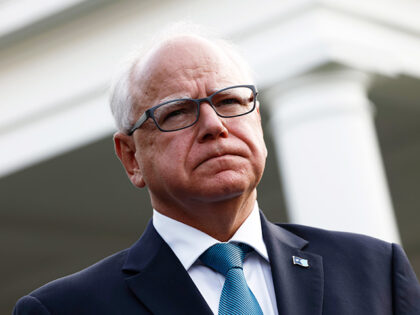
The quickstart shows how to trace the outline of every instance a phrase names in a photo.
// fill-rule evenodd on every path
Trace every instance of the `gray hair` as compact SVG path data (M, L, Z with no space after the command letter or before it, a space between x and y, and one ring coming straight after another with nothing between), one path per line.
M112 113L118 129L127 134L135 122L134 111L135 99L131 92L132 85L135 77L137 80L136 72L142 64L142 59L155 48L176 37L189 36L195 36L205 39L223 49L226 54L246 75L253 83L253 73L248 63L247 63L237 47L231 42L216 36L211 32L199 25L187 22L178 22L148 40L139 48L133 51L120 66L115 76L111 86L110 105Z

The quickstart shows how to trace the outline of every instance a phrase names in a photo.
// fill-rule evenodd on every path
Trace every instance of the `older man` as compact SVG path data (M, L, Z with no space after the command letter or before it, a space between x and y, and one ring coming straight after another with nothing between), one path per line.
M78 273L50 283L22 298L15 308L15 314L295 314L420 314L420 287L404 253L399 246L359 235L327 231L295 225L275 225L267 221L258 209L256 188L263 173L267 151L264 143L256 88L246 67L234 51L227 45L195 35L176 35L155 44L149 52L133 63L117 83L112 102L113 112L120 130L114 137L116 151L131 182L139 188L147 187L154 210L153 219L138 242L128 249L114 255Z

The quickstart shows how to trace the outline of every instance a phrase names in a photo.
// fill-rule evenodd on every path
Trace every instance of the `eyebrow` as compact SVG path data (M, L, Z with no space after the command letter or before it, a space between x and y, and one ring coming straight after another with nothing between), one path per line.
M151 107L167 102L168 101L179 99L191 99L189 98L198 99L200 98L194 98L189 95L185 94L181 94L179 95L169 96L159 100L160 101ZM216 87L210 90L210 92L207 96L211 95L214 93L226 88L226 86L222 86L224 87Z
M167 101L179 99L183 99L192 98L188 95L184 94L183 95L179 95L171 96L166 97L160 100L159 101L156 105L163 103Z
M224 85L226 86L219 86L212 89L211 89L209 94L207 95L211 95L214 94L214 93L219 91L225 88L230 87L228 86Z

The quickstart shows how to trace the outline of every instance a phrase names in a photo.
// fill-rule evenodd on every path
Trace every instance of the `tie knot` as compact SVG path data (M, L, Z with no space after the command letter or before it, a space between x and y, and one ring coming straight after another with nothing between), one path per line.
M225 276L230 269L235 268L242 268L244 258L248 252L252 251L251 247L247 245L242 243L238 244L228 243L217 243L206 250L200 257L201 260L204 264L222 274Z

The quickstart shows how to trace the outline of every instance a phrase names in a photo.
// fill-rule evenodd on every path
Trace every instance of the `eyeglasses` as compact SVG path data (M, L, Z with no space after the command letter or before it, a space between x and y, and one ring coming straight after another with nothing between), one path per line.
M197 99L187 98L170 100L150 108L143 114L129 131L127 135L131 135L146 122L148 118L152 118L159 130L163 132L171 132L187 128L195 124L199 120L200 105L203 101L209 103L219 117L230 118L245 115L253 111L256 106L257 91L255 85L234 85L220 90L205 98Z

